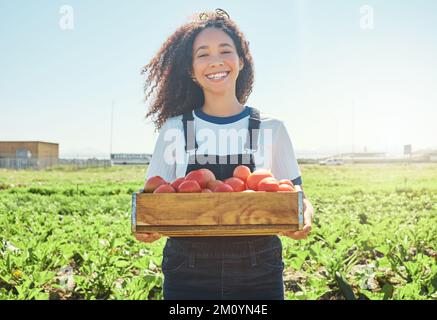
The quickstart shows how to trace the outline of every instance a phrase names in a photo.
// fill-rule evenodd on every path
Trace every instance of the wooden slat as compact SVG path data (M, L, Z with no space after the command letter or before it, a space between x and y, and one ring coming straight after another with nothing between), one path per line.
M181 237L212 236L235 236L266 235L275 235L283 231L295 231L298 229L297 225L242 225L238 226L137 226L136 231L138 233L157 232L165 236L176 237Z
M136 193L133 202L133 232L140 233L157 232L166 236L177 237L216 236L239 236L262 235L275 235L282 231L294 231L299 229L298 213L299 209L299 192L280 192L274 193L258 192L256 193L196 193L188 194L178 193L158 194Z
M275 193L261 192L259 193L223 193L163 194L152 194L138 193L137 198L137 226L156 225L163 226L194 225L198 226L253 225L277 225L298 224L297 212L298 208L297 192L281 192Z

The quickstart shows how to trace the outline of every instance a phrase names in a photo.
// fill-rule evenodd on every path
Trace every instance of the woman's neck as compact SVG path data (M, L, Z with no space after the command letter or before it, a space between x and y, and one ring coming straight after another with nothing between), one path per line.
M241 113L245 107L241 104L239 102L235 95L231 97L219 96L210 97L206 96L204 105L202 107L202 111L207 114L212 116L225 117L232 116Z

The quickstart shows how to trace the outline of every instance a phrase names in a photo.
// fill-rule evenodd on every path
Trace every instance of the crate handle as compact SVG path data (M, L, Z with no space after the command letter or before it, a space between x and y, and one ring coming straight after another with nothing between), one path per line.
M298 229L301 230L303 229L304 225L304 221L303 202L303 192L300 186L298 185L296 186L295 187L296 191L298 191Z

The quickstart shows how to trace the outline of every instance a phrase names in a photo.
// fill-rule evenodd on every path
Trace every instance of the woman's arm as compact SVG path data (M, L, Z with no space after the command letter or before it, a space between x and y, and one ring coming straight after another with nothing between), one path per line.
M176 152L175 148L176 148L178 144L176 132L178 132L176 128L172 128L174 124L171 119L168 119L161 128L155 145L153 154L147 170L146 179L148 179L154 176L159 176L168 182L172 182L176 177L176 160L175 156Z
M291 179L295 185L300 185L303 192L301 172L297 162L297 158L295 154L292 142L284 123L280 121L273 145L273 154L272 173L281 179ZM287 236L293 239L298 240L305 239L308 235L312 228L312 223L314 212L312 204L303 191L304 226L302 230L293 232L291 231L282 233L281 235Z
M161 238L161 235L158 233L136 233L135 236L136 240L147 243L151 243Z
M171 140L166 139L165 135L167 131L170 127L168 120L162 127L159 133L152 157L151 161L148 167L146 176L146 180L154 176L160 176L168 182L172 182L175 178L176 164L170 156L172 149ZM161 238L161 235L158 233L144 233L138 234L137 232L134 237L139 241L147 243L153 242Z
M300 168L299 168L293 145L289 134L284 124L281 120L278 124L273 137L272 162L271 170L273 175L278 179L288 179L292 181L295 185L302 185L302 181Z
M304 220L304 226L302 230L296 231L288 231L280 233L280 235L286 236L291 238L295 240L299 240L306 239L309 233L311 232L312 228L312 223L314 216L314 209L311 203L307 197L306 196L304 192L303 193L303 198ZM301 185L302 190L303 192L303 188Z

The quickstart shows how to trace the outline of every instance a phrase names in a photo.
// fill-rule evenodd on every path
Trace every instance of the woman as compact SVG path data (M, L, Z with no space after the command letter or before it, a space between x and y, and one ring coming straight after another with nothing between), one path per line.
M257 109L245 105L253 86L253 63L247 42L241 31L223 10L200 14L198 19L182 26L172 34L149 64L143 70L148 75L146 82L146 101L157 88L156 97L147 116L156 115L155 123L160 132L146 178L159 175L169 182L200 168L210 169L220 181L231 177L235 168L240 165L247 165L252 172L259 168L269 169L277 179L291 179L295 185L301 185L302 181L291 141L282 120L260 113ZM163 251L164 299L284 299L282 248L280 239L276 236L169 238ZM296 240L306 238L311 229L313 209L306 197L304 201L305 225L302 231L283 233ZM137 240L145 242L152 242L160 238L160 234L137 234ZM223 132L233 132L237 135L223 135ZM239 139L243 143L231 143ZM247 135L240 135L243 130Z

